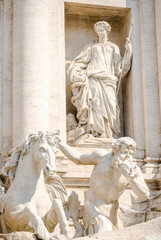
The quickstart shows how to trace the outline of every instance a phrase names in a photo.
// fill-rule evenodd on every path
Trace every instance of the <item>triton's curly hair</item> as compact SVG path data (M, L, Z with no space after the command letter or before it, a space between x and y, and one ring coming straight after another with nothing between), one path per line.
M112 152L113 154L117 152L121 149L121 145L124 144L131 147L135 153L136 151L136 143L132 138L128 137L122 137L120 138L116 141L116 142L112 144Z
M97 34L97 29L102 26L106 29L106 30L108 34L111 30L111 28L110 24L105 21L99 21L94 24L94 29Z

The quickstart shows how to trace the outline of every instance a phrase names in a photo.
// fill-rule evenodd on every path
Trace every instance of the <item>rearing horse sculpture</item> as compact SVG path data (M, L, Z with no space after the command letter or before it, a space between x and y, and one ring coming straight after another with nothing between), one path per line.
M0 196L1 212L1 226L3 233L9 233L15 231L26 231L35 232L39 238L47 240L50 239L50 232L53 232L56 225L59 221L61 234L69 237L69 228L63 207L62 198L66 199L66 190L59 176L57 175L58 194L61 195L61 200L58 196L52 197L52 187L47 190L46 184L44 176L46 175L48 179L54 178L55 170L55 161L57 148L55 144L56 136L60 131L51 131L49 132L34 134L29 135L25 142L12 153L11 160L4 167L2 170L2 174L8 176L14 180L6 193Z

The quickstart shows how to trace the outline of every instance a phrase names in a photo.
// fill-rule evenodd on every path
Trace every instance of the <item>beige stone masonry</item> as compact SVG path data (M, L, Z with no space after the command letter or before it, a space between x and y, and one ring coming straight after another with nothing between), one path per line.
M49 91L48 87L49 79L49 69L48 46L48 6L45 0L15 0L13 8L14 13L13 16L13 141L13 145L15 146L21 143L29 133L41 130L49 130Z
M13 79L12 72L13 71L12 64L12 57L13 53L12 44L12 9L13 1L11 0L7 0L9 1L0 2L1 6L1 22L2 20L1 30L3 35L0 42L1 42L2 50L1 54L2 68L2 73L0 81L1 81L1 87L2 91L1 98L2 103L1 108L1 124L0 122L1 128L1 133L3 137L1 139L2 143L1 144L1 149L5 155L9 148L10 150L12 147L12 77Z
M158 81L157 56L156 48L155 27L155 16L154 1L150 0L145 1L141 0L140 3L140 19L141 32L140 37L141 35L142 53L142 79L143 83L144 105L144 114L145 136L145 141L146 157L157 157L161 153L160 142L161 137L160 128L160 120L159 91L158 93L159 85Z

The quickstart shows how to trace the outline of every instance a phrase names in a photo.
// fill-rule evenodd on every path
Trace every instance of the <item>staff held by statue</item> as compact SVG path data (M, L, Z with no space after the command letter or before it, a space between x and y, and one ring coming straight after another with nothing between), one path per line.
M125 51L122 64L122 68L119 78L118 82L117 91L116 92L118 97L118 95L120 86L123 72L124 67L127 53L127 49L125 49ZM130 29L128 37L126 39L126 44L130 39L132 30L133 24L132 22Z

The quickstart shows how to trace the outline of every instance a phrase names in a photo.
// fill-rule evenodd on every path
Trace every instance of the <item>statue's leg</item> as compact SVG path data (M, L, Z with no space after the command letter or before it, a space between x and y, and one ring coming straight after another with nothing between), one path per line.
M113 225L109 219L101 213L97 207L91 202L88 200L86 200L84 206L84 211L83 218L85 226L85 230L86 234L91 234L100 232L111 231L113 230Z
M50 234L44 224L44 223L41 218L37 213L35 209L31 206L26 206L28 207L25 207L23 212L24 216L24 217L28 216L29 220L29 221L31 225L35 231L35 232L38 236L40 238L44 240L49 240L50 238Z
M5 221L4 217L4 213L0 215L0 232L3 233L8 233L8 231Z
M58 224L58 220L56 212L53 208L51 208L42 219L46 227L50 233L54 232L54 230L57 224Z
M123 225L122 216L120 208L118 208L116 212L116 227L119 229L123 229Z
M57 198L53 200L53 203L51 208L48 212L43 219L45 225L49 231L50 232L52 232L54 229L57 223L61 224L60 225L60 233L67 237L69 237L69 232L70 234L68 222L63 208L62 201L59 199Z
M117 200L111 204L111 208L112 206L110 213L110 219L114 226L118 229L123 229L123 224L121 211L120 209L118 200Z

